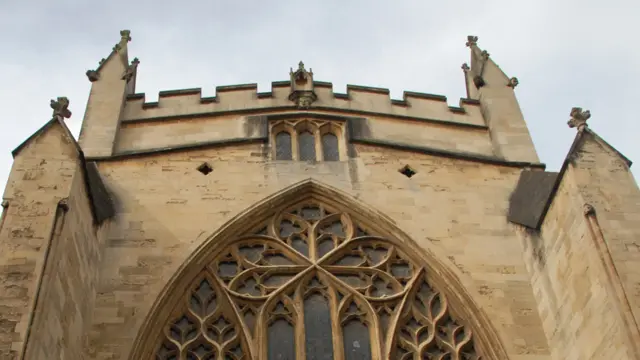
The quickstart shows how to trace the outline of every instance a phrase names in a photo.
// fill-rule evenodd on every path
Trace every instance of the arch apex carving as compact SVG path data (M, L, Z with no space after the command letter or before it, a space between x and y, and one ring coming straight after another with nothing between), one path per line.
M449 353L457 359L464 353L465 359L509 359L494 327L471 294L476 291L470 279L456 268L440 249L432 244L419 246L387 216L342 191L309 178L279 191L237 215L206 239L181 266L165 287L145 318L129 357L133 360L155 356L159 345L170 360L175 353L190 354L197 345L199 350L245 360L268 358L271 327L279 326L275 333L285 334L289 328L295 348L290 349L296 358L304 358L313 348L305 348L303 341L322 341L310 330L322 325L339 340L328 340L325 351L333 351L336 359L344 359L349 335L366 333L370 335L356 343L368 343L371 359L410 359L412 355L435 356ZM319 309L328 309L327 322L309 325L307 311L312 305ZM208 314L204 309L207 296L214 304ZM185 334L192 328L204 328L188 339ZM213 318L229 326L217 328L213 324ZM198 288L210 289L211 295L202 295ZM424 339L422 333L429 333L433 339ZM415 330L414 338L405 334ZM247 314L253 319L249 325Z

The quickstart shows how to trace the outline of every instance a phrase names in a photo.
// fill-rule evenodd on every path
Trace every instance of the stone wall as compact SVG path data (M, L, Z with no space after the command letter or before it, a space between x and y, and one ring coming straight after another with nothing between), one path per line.
M357 158L335 163L269 162L262 156L262 144L249 144L204 150L193 150L126 160L101 161L99 165L108 187L116 196L119 210L107 240L96 305L90 349L93 359L126 359L142 323L168 281L182 264L205 239L233 217L271 194L310 177L343 191L387 215L423 248L439 248L452 268L456 267L473 298L493 321L512 359L548 359L548 349L517 236L506 218L509 196L515 187L520 169L513 167L502 167L356 144ZM397 171L407 163L418 172L409 179ZM212 165L213 172L205 176L195 169L205 161Z
M26 341L35 352L30 354L28 359L36 359L63 358L62 351L72 358L81 354L84 325L89 321L92 295L89 291L96 278L97 264L92 263L96 256L92 243L95 239L91 226L91 214L83 185L77 150L60 125L54 124L33 139L16 155L3 198L8 204L0 230L0 283L2 287L0 299L0 359L12 359L22 357ZM64 206L59 206L59 201L66 197L69 210L65 215Z
M202 98L200 88L160 92L158 102L146 103L144 94L129 95L121 120L128 121L162 117L192 116L196 114L204 114L258 110L271 110L271 108L294 108L294 104L287 98L291 90L289 81L273 83L271 93L258 93L257 84L222 86L216 88L216 98ZM405 92L403 100L391 100L388 89L373 88L358 86L347 86L347 94L334 94L331 84L314 82L318 99L313 103L312 108L332 108L343 111L376 113L382 115L412 117L422 119L432 119L456 123L480 125L485 125L477 102L471 100L459 102L461 107L449 107L445 96L409 92Z
M86 337L91 324L102 251L101 243L104 239L104 226L97 230L94 226L85 185L79 166L74 176L67 203L68 209L60 222L57 230L54 234L40 291L37 309L32 327L26 359L80 359L85 358Z
M215 141L222 142L237 139L251 139L257 136L247 124L254 116L242 114L216 115L193 118L186 117L154 121L136 122L124 122L119 130L115 154L170 147L187 146ZM440 150L462 152L487 156L495 155L488 128L480 126L462 126L451 123L401 119L382 116L367 116L366 119L372 139L392 142L412 146L424 146ZM290 110L278 112L276 116L286 116L292 114L299 114L299 119L336 115L326 111L314 111L306 114Z
M637 323L626 309L638 310L638 254L636 244L640 226L638 215L639 192L623 159L591 134L585 134L567 166L539 233L521 230L525 262L532 276L532 283L544 329L547 335L553 359L638 359L637 344ZM585 212L585 203L595 207L597 220L604 231L604 244L599 244L597 225L592 224ZM620 295L616 289L616 283L621 283L624 290ZM613 260L613 266L606 261L610 255Z

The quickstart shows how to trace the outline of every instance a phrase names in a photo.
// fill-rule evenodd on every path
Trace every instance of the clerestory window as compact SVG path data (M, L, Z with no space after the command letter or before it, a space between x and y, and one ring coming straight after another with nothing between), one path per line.
M342 140L342 124L325 121L301 120L294 121L285 120L277 122L274 122L271 127L271 138L273 145L275 160L319 161L340 161L343 150Z

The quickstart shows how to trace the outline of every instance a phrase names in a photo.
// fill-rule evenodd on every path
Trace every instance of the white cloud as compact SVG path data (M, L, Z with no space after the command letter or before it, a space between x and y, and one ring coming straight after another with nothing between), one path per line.
M202 86L204 95L213 95L215 86L252 82L257 82L261 91L269 91L271 81L288 79L288 69L301 60L314 69L317 80L332 81L336 92L344 92L347 83L390 88L393 98L401 98L403 89L447 95L453 105L465 92L460 65L468 60L468 50L464 45L467 34L480 36L479 43L508 74L519 78L518 97L542 161L552 170L558 169L575 134L566 124L570 107L579 106L592 110L591 127L631 159L640 159L640 148L636 140L640 127L634 111L627 110L640 96L635 80L639 78L640 51L630 25L640 16L640 3L620 0L603 2L569 0L507 1L501 0L473 1L337 1L308 2L190 1L179 2L137 1L88 2L77 0L65 0L33 7L27 2L7 2L0 13L0 31L5 34L0 69L0 100L3 116L0 126L0 190L4 186L11 164L10 151L36 130L50 118L49 100L58 96L69 96L74 114L68 123L77 136L90 86L84 72L96 66L118 40L120 28L132 29L130 55L141 58L137 92L146 92L148 101L157 98L158 91Z

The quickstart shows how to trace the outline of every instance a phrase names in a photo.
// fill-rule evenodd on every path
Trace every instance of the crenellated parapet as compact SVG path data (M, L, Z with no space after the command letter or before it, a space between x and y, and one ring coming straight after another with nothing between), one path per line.
M479 101L472 99L460 99L459 106L448 106L446 96L408 91L404 91L402 99L391 99L389 89L348 84L345 93L334 92L332 82L314 81L308 85L310 89L299 89L289 81L277 81L271 83L271 91L259 93L257 84L245 84L216 87L216 96L203 98L201 88L161 91L156 102L146 102L144 93L133 94L128 96L122 119L125 122L154 121L168 118L225 115L233 112L246 113L265 111L280 111L290 109L340 111L365 114L371 114L429 120L468 125L485 126L480 110Z

